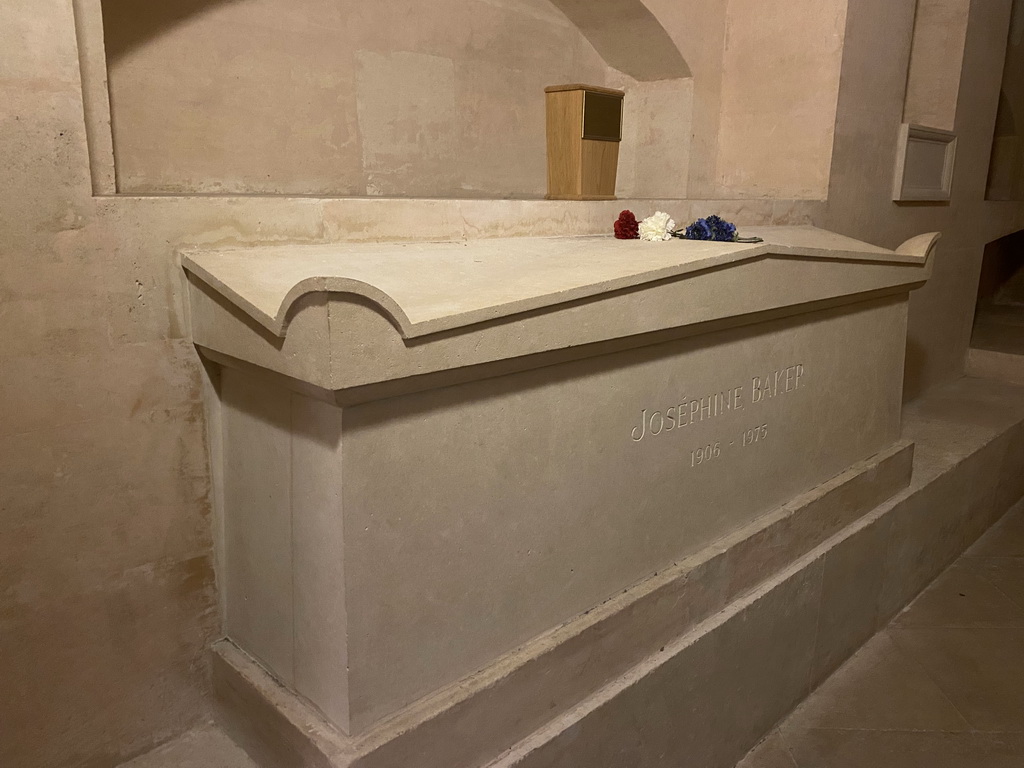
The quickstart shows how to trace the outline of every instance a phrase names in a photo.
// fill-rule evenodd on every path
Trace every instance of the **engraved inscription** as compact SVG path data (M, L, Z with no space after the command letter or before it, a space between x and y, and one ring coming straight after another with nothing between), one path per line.
M632 427L630 435L632 441L638 442L646 438L662 435L702 422L718 418L744 409L747 403L758 404L806 387L804 365L797 363L760 375L751 376L749 387L738 386L696 397L682 397L677 403L664 409L642 409L638 426ZM743 434L743 446L749 445L767 437L767 425L755 428L764 432L750 435L749 443ZM700 462L696 462L696 454L694 451L694 466L708 459L703 453Z
M690 451L691 467L696 467L707 463L722 456L728 447L736 445L736 440L730 440L725 447L720 439ZM740 447L744 448L767 440L768 434L768 424L765 423L744 431L739 437Z
M692 399L684 398L676 405L668 407L665 411L642 409L640 425L632 429L631 436L634 441L640 441L647 435L657 435L721 416L732 411L737 411L743 409L743 387L737 387L720 392Z
M719 441L714 443L706 445L691 452L691 467L697 466L717 458L721 457L721 445Z
M745 447L766 439L768 435L768 427L767 423L751 429L749 429L744 432L742 438L742 446Z
M781 369L772 372L763 377L755 376L752 381L751 392L751 400L756 403L779 395L791 392L799 388L801 384L800 380L804 374L803 364L798 364Z

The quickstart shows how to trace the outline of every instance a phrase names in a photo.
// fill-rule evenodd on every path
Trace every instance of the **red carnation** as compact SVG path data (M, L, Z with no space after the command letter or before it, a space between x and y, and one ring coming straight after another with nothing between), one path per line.
M614 236L618 239L639 239L639 228L637 220L633 213L628 210L623 210L614 224Z

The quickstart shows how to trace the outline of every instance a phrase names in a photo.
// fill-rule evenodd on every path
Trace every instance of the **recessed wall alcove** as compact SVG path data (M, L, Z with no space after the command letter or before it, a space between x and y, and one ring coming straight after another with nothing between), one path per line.
M1014 355L1024 355L1024 229L991 242L985 248L981 271L971 344L972 349Z
M360 4L343 0L179 0L154 7L131 0L102 0L117 192L133 194L258 194L265 195L538 198L545 193L544 86L566 81L625 88L629 94L620 173L620 196L686 197L692 97L691 72L678 47L641 0L590 2L570 0L451 0L427 3L404 0ZM635 147L663 161L646 164Z

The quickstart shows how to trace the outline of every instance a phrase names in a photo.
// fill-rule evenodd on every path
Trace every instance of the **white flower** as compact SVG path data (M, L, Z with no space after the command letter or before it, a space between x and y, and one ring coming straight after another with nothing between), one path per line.
M667 213L659 211L639 222L639 239L649 241L666 241L671 239L671 231L675 229L675 222L671 219Z

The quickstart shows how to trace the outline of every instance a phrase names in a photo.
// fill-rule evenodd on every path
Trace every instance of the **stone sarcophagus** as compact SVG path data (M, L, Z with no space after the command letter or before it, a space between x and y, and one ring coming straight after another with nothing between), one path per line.
M910 450L898 443L908 294L930 274L931 234L891 251L810 227L751 229L764 243L636 242L600 237L266 247L185 252L194 341L215 372L214 458L223 525L221 573L226 641L218 645L222 683L237 708L256 700L303 738L319 746L294 749L308 765L401 765L482 765L609 681L780 566L764 548L735 549L786 518L784 541L797 541L795 502L818 488L856 487L861 511L907 483ZM805 515L819 540L858 504L839 502L833 511ZM660 591L696 583L700 566L701 596L677 593L670 611Z

